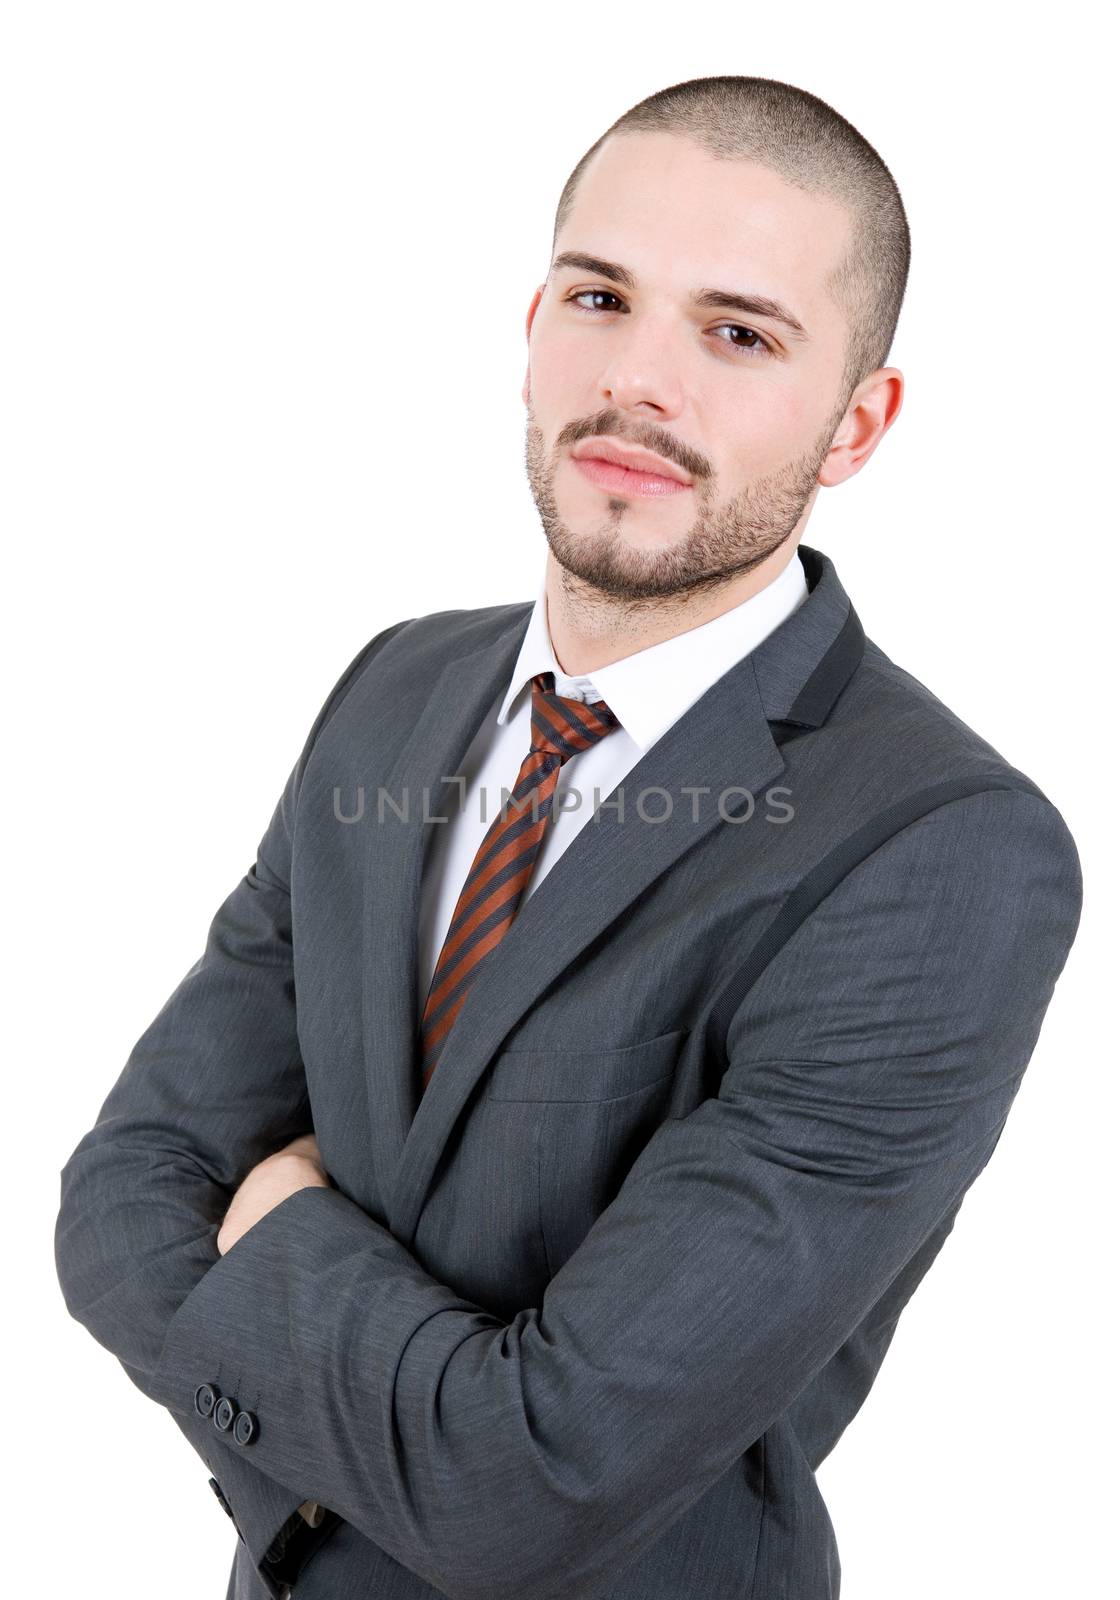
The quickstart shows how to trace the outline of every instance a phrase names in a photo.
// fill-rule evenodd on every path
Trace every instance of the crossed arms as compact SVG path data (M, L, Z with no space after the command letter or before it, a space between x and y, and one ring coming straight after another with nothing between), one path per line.
M288 872L298 784L325 707L261 841L256 862L215 914L202 955L140 1039L93 1126L64 1166L55 1253L66 1305L151 1399L166 1407L219 1477L255 1561L301 1501L316 1500L454 1600L554 1600L619 1576L784 1413L973 1182L993 1152L1078 924L1082 888L1077 853L1058 811L1028 790L994 789L944 804L902 829L852 869L781 949L733 1017L720 1093L653 1134L607 1208L534 1306L506 1322L442 1284L385 1228L335 1187L298 1187L219 1255L215 1239L233 1194L252 1166L312 1126L296 1030ZM195 1387L221 1373L262 1416L261 1436L245 1450L192 1413Z

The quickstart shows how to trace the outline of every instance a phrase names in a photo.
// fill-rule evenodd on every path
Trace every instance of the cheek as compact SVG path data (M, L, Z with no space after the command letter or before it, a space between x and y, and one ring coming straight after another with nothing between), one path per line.
M585 341L579 337L579 330L558 324L554 318L539 313L533 328L529 346L529 357L534 395L539 395L543 403L547 396L560 400L588 380L588 353Z
M801 449L805 448L813 427L807 398L782 383L759 381L745 393L740 389L733 406L734 428L726 438L727 452L725 459L733 463L733 472L754 475L771 471L785 464Z

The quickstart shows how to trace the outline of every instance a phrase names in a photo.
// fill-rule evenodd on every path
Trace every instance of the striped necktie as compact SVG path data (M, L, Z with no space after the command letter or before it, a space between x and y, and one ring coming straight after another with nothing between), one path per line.
M463 1004L479 963L498 945L512 923L531 875L551 815L560 766L620 725L604 700L588 703L556 694L551 670L532 677L531 748L522 763L509 804L500 808L478 849L458 899L430 985L421 1026L422 1091L426 1089L445 1038Z

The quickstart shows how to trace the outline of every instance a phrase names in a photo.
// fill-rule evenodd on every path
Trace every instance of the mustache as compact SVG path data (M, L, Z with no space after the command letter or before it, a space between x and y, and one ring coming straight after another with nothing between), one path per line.
M654 427L636 427L620 418L617 413L608 409L593 417L567 425L559 434L556 443L558 449L576 444L583 439L591 437L613 437L658 454L679 467L697 482L711 477L711 467L704 458L682 442Z

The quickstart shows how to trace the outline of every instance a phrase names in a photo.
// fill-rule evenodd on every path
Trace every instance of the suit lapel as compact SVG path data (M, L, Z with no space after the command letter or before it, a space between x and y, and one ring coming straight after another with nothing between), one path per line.
M624 815L606 807L598 822L592 815L523 905L505 937L478 968L468 997L444 1042L438 1066L423 1097L417 1096L417 942L423 846L431 828L415 821L427 785L432 816L457 791L439 780L453 774L512 670L532 606L521 609L493 642L448 663L385 787L392 796L408 793L413 813L408 825L389 818L372 826L365 892L365 1027L373 1135L380 1171L394 1172L386 1207L391 1231L410 1245L441 1152L467 1099L507 1034L579 953L623 914L630 903L723 819L744 811L785 768L780 744L822 723L863 656L863 631L827 556L800 546L811 593L795 613L718 680L642 757L623 780ZM641 791L661 788L670 795L649 794L642 809L663 821L648 822L636 808ZM692 786L706 788L693 806ZM387 930L408 929L402 941Z
M387 799L406 813L402 821L387 804L382 820L375 814L369 821L363 893L363 1031L372 1143L377 1173L395 1172L417 1104L418 966L421 877L425 848L435 828L450 825L423 819L453 813L459 787L441 780L456 776L481 723L510 679L532 608L532 603L510 608L514 618L482 646L447 661L384 786Z

